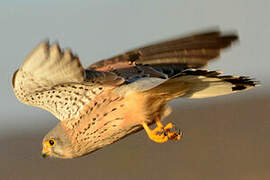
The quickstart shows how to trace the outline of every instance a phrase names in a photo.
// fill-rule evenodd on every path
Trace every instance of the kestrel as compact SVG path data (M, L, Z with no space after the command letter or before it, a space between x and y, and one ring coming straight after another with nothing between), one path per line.
M256 86L256 82L244 76L221 76L219 71L211 71L199 69L206 65L210 61L220 55L220 50L229 46L238 38L233 34L223 35L217 31L189 35L183 38L179 38L133 50L112 58L100 61L84 69L79 60L69 49L61 50L58 43L51 45L47 42L43 42L36 47L13 76L12 81L14 92L20 102L42 108L50 112L59 119L60 123L45 136L42 143L43 147L42 153L44 157L71 158L79 157L90 153L144 128L150 140L161 143L171 140L180 140L182 133L173 131L172 122L164 126L160 120L169 115L171 111L167 104L171 100L177 98L204 98L224 95L249 89ZM156 124L155 130L148 127L152 124Z

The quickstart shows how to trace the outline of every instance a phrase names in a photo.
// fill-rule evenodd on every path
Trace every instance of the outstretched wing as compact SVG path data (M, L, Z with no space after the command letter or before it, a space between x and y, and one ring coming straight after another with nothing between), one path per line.
M214 59L220 55L221 49L225 48L231 45L233 41L237 40L237 36L234 34L223 35L218 31L212 31L214 32L209 32L197 34L164 42L159 43L144 47L136 49L114 57L109 59L102 60L89 66L88 69L92 69L102 71L109 71L114 72L126 78L127 79L131 79L136 76L166 77L170 77L186 69L193 68L200 68L206 65L210 60Z
M58 119L63 120L71 117L78 113L81 107L92 99L98 94L104 91L105 86L112 87L124 82L124 79L110 72L100 72L93 70L84 70L80 62L78 57L74 56L69 49L62 52L57 44L49 46L48 42L43 42L28 56L21 67L14 74L12 80L12 84L15 94L19 100L23 103L43 108L54 114Z

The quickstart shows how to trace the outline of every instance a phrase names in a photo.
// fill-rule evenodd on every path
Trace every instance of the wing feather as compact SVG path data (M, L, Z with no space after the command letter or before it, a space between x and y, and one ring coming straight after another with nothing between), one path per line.
M125 81L124 79L111 72L101 72L94 70L84 70L80 62L78 57L74 56L68 48L62 52L57 44L50 46L47 41L40 43L26 59L21 67L13 74L12 83L15 94L19 100L23 103L43 108L55 115L58 119L62 120L70 118L78 113L85 103L87 103L92 100L106 88L112 88L119 85Z
M154 68L159 66L159 70L162 65L167 66L174 63L174 67L184 70L190 68L200 68L206 65L208 61L214 59L220 55L221 48L222 49L230 46L232 42L236 41L238 39L237 35L233 34L222 35L219 31L215 31L211 32L201 33L197 34L188 36L183 38L179 38L151 45L136 49L114 57L97 62L88 67L88 69L92 69L104 71L111 71L124 68L128 68L140 65L148 65Z

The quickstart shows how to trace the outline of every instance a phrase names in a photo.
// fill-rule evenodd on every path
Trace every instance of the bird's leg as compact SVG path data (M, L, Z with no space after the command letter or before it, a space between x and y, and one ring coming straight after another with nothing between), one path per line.
M159 143L163 143L167 141L168 141L168 137L166 136L165 135L162 131L163 125L162 127L158 126L158 125L157 123L157 127L153 130L150 129L146 122L143 122L142 124L145 130L148 135L149 138L155 142ZM161 132L161 134L157 134L160 132Z
M163 126L164 127L160 120L158 119L154 122L156 123L156 127L153 131L153 133L159 133L163 132L163 128L164 130Z
M163 143L167 141L169 140L167 139L174 140L180 140L182 136L182 133L175 132L171 132L169 131L173 128L173 124L171 123L168 124L164 127L160 120L158 119L154 122L156 122L157 127L153 130L150 129L146 122L143 122L142 124L148 135L150 139L158 143Z

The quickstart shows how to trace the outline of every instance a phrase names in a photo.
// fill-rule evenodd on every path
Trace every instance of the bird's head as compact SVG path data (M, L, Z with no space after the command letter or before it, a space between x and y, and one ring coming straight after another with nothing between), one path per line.
M42 144L43 148L42 149L42 157L47 158L45 157L63 158L61 159L73 158L74 156L72 147L71 143L64 130L60 122L56 127L51 130L43 139Z

